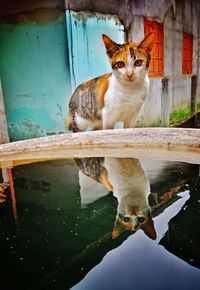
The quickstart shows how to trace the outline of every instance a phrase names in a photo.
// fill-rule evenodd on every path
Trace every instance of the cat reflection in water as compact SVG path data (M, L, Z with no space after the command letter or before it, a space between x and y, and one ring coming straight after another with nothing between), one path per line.
M93 130L106 129L114 129L116 122L122 122L125 128L130 128L135 126L137 120L142 107L148 94L149 86L148 70L150 65L151 55L154 43L154 33L150 33L143 41L139 43L131 42L123 44L117 44L107 36L103 34L103 39L104 43L112 70L112 73L109 73L83 83L77 87L70 100L69 105L69 114L66 120L66 127L74 132L85 131L88 127L92 127Z
M117 198L118 202L117 214L111 237L116 238L123 232L127 230L136 231L141 228L146 235L152 239L156 239L156 234L150 208L148 204L148 196L150 193L150 186L149 181L138 159L128 158L111 158L107 157L103 158L95 158L75 159L80 171L89 177L84 184L84 179L82 174L80 180L81 194L81 198L85 200L89 190L83 190L90 178L102 184L107 189L103 193L104 196L108 191L112 191L114 196ZM91 190L94 196L95 194L95 184Z

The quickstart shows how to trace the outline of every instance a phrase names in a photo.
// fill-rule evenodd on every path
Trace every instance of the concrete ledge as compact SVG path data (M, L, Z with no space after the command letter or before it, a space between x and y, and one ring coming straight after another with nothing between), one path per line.
M187 162L200 164L200 130L196 129L170 128L134 128L132 129L122 129L95 131L57 135L21 141L0 145L0 162L27 159L25 160L42 159L62 158L85 157L95 157L108 156L119 157L150 158L162 159Z

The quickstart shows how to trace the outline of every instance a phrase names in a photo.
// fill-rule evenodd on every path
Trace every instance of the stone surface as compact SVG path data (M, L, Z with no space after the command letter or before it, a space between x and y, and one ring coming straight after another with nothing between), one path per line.
M66 158L96 156L131 157L140 158L144 157L149 158L154 158L181 161L200 164L200 132L198 129L168 128L135 128L133 129L121 129L84 132L80 133L58 135L21 141L0 145L0 159L2 167L6 167L6 163L9 161L25 159L30 160L37 159Z

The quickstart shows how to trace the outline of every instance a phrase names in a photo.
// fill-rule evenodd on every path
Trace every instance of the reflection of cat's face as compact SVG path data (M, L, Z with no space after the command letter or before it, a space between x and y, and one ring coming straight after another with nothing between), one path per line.
M113 238L117 238L121 233L127 230L133 231L137 231L138 229L142 229L146 235L152 239L156 240L156 233L150 210L151 209L147 208L145 210L139 211L129 211L129 214L127 211L122 213L118 212L113 230L112 235Z
M116 158L107 157L103 158L93 158L77 159L76 162L80 169L85 175L90 177L94 180L104 185L108 191L113 191L114 196L117 198L118 202L117 214L115 223L112 234L112 238L117 238L121 233L127 230L136 231L141 228L147 236L153 239L156 239L156 234L147 198L150 191L150 184L140 163L139 160L132 158ZM91 191L93 197L95 193L94 183L92 190L88 191L89 187L87 186L85 193L87 194ZM84 186L83 179L79 179L83 182L80 184L82 195L82 197L84 192L83 190Z

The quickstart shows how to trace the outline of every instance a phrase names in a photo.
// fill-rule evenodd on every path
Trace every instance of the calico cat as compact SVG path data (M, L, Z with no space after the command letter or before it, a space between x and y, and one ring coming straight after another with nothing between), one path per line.
M90 158L76 159L77 164L82 173L96 181L104 185L108 192L111 190L118 201L118 206L115 224L112 233L112 238L117 238L122 232L127 230L136 231L141 228L149 238L156 239L156 234L151 214L150 208L148 204L148 196L150 193L150 188L149 181L144 172L139 160L132 158L111 158L107 157L103 158ZM82 194L86 195L89 193L83 188L86 184L80 183L80 189ZM95 184L93 183L90 189L94 196L96 192ZM82 196L83 200L88 200L87 196ZM102 196L105 196L105 191L102 190ZM86 180L88 184L90 180ZM97 197L100 196L98 192Z
M69 130L74 132L85 131L89 126L93 126L93 130L106 129L113 129L116 122L123 122L125 128L129 128L135 126L138 115L148 94L149 86L148 70L150 62L154 41L154 33L152 32L140 43L131 42L123 44L117 44L106 35L102 35L111 67L113 73L109 73L88 81L78 86L71 98L69 104L69 114L66 120L66 124Z

